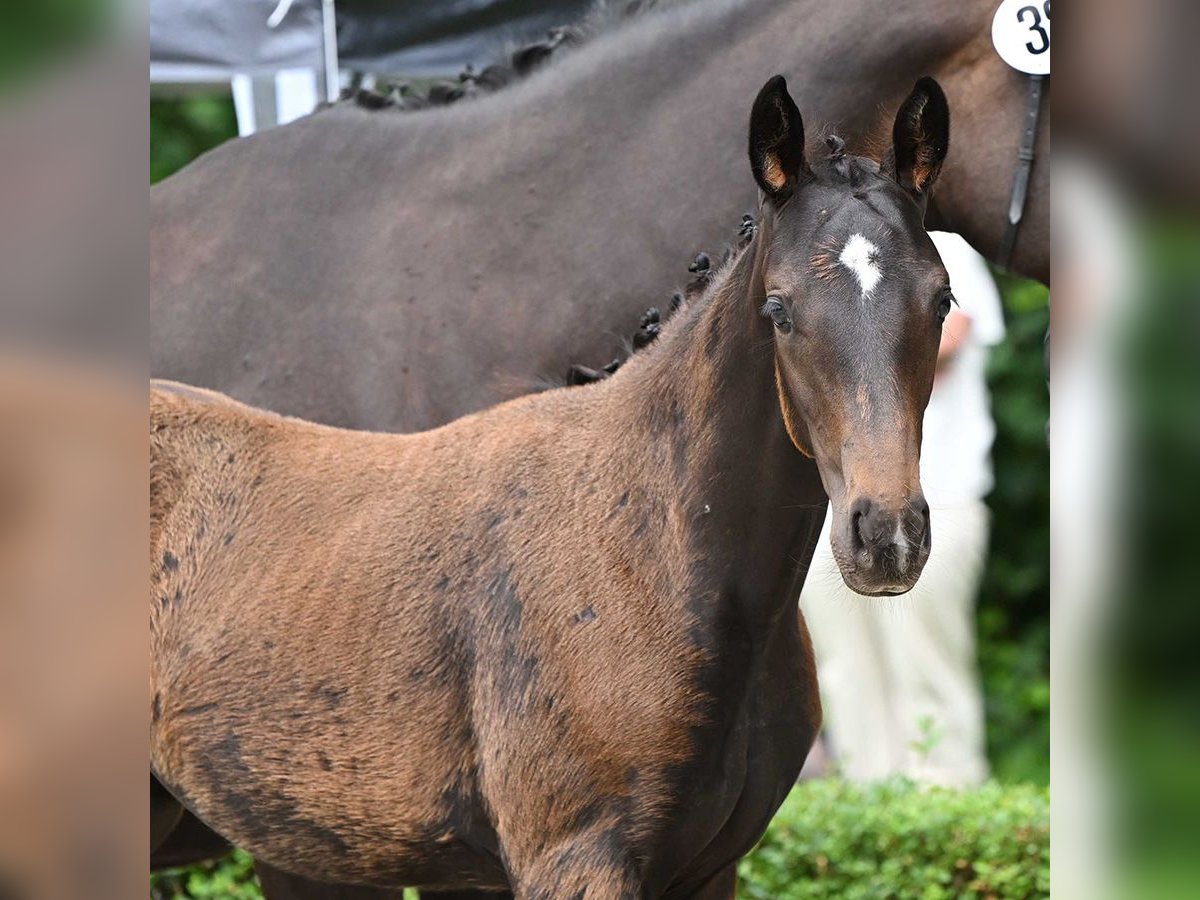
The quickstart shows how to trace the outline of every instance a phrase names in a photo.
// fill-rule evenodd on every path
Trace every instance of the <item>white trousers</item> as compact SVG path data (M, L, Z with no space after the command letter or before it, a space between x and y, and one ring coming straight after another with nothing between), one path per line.
M825 734L830 751L842 773L852 780L872 780L900 773L924 782L951 785L974 785L987 777L982 696L975 656L975 604L988 546L989 511L982 501L931 510L932 544L930 558L915 588L896 598L868 598L854 593L844 584L830 553L828 516L800 601L813 640L825 716Z

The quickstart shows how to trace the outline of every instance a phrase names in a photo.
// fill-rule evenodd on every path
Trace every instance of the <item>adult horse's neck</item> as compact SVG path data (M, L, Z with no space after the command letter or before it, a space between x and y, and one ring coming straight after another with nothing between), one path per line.
M833 5L797 0L791 2L710 0L648 16L601 38L532 86L540 100L553 105L555 92L574 107L618 110L627 124L649 114L666 123L685 116L712 128L711 134L741 131L748 83L758 83L773 71L787 73L800 106L831 122L852 147L890 137L892 112L919 76L934 75L945 89L955 114L951 150L931 211L931 226L959 232L986 257L997 258L1005 228L1018 145L1026 114L1028 80L1005 65L991 45L990 26L996 0L968 0L948 5L942 0L916 0L881 10L873 0L853 0ZM1012 266L1017 272L1048 281L1048 166L1036 165ZM674 172L703 178L706 189L720 196L728 193L708 177L703 153L712 151L710 139L692 147L687 126L679 126ZM1048 106L1039 120L1037 153L1044 162L1049 140ZM603 69L613 76L602 79L606 102L598 105L586 84ZM660 154L666 147L665 139L646 143ZM736 166L724 166L722 172L741 172Z
M611 382L619 416L632 433L648 437L649 454L641 441L618 441L636 454L630 465L651 470L656 488L666 500L665 528L685 545L691 611L711 625L735 617L752 641L764 641L785 615L794 623L794 603L825 515L827 500L815 463L796 449L785 430L777 392L772 328L758 313L763 299L759 253L765 242L763 230L716 279L705 295L686 306L655 345Z

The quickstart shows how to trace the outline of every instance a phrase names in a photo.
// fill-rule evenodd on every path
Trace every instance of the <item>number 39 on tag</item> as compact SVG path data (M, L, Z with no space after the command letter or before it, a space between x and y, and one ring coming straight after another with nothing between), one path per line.
M1048 75L1050 71L1051 21L1051 0L1003 0L995 14L992 25L992 39L996 50L1003 60L1012 67L1027 74L1036 75Z

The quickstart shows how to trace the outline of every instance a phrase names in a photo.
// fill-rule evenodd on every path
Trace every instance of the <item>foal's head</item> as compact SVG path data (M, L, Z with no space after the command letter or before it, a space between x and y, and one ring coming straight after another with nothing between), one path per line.
M949 112L943 92L933 79L922 78L899 110L893 129L893 144L882 163L846 154L841 140L829 138L830 157L814 163L806 159L803 122L781 76L766 83L752 109L749 136L751 166L764 195L764 214L755 283L773 332L777 388L784 420L795 446L815 458L832 505L832 549L846 584L859 593L874 595L902 593L915 584L928 556L931 542L928 507L920 486L918 469L923 415L932 387L942 323L952 303L947 273L923 225L925 206L948 148Z

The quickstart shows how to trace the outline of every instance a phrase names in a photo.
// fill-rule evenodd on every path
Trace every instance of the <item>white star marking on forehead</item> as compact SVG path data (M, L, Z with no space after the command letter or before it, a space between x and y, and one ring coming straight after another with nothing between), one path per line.
M864 298L870 294L883 275L877 263L878 247L860 233L854 233L847 242L839 256L839 261L853 272L859 283Z

